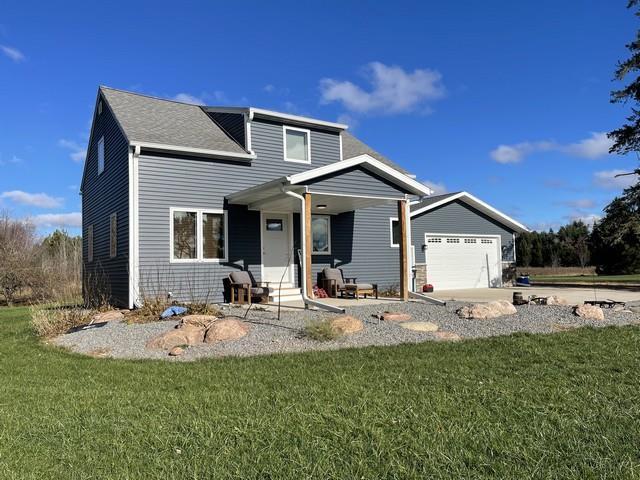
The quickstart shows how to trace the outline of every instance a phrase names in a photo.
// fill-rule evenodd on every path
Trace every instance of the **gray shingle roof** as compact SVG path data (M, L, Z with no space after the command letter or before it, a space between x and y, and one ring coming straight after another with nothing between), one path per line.
M410 174L400 166L383 155L374 150L351 134L346 131L341 131L342 139L343 159L349 159L360 155L367 154L387 165L405 174Z
M432 204L456 195L462 192L454 192L450 193L437 195L433 195L426 197L419 203L412 205L411 208L412 211L418 210Z
M236 153L246 153L244 149L233 140L213 121L207 115L200 106L188 104L127 92L106 87L99 88L111 108L130 142L144 142Z

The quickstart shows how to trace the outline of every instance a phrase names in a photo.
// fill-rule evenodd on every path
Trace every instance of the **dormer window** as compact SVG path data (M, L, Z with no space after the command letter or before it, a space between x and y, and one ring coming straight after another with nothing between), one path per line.
M291 127L283 127L284 147L284 160L289 162L306 163L311 163L310 152L310 130Z

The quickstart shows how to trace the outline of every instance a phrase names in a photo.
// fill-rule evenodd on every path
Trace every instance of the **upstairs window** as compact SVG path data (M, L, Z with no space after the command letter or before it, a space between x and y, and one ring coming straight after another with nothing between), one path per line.
M312 254L323 254L327 255L331 253L331 243L330 220L330 216L313 215L311 228L312 230Z
M311 163L310 154L310 130L291 127L284 127L284 160L289 162L306 163Z
M104 137L101 137L98 143L98 175L99 175L104 171L105 163Z

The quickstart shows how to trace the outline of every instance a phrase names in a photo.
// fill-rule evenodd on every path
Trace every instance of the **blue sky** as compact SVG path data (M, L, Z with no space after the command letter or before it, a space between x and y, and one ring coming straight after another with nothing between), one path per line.
M285 2L109 2L108 6L92 2L4 2L0 10L0 207L19 217L31 217L43 232L60 225L73 229L79 223L80 199L78 193L96 90L99 84L160 96L212 104L249 105L350 123L354 134L440 190L467 190L533 228L555 228L573 218L594 218L631 178L613 179L614 172L636 167L636 157L607 155L608 140L602 133L622 125L626 108L608 103L615 61L627 57L624 45L634 37L638 22L625 7L627 0L435 2Z

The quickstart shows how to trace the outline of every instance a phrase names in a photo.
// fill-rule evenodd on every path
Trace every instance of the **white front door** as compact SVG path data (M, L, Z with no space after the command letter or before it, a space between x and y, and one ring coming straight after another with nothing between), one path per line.
M287 283L292 281L292 273L290 265L294 260L292 256L290 216L287 214L263 212L261 216L262 226L262 252L263 274L263 281L276 283L282 281Z
M501 286L501 255L500 237L449 235L425 235L427 272L427 281L437 290L479 288L496 287Z

